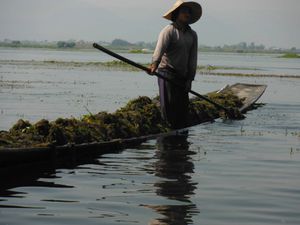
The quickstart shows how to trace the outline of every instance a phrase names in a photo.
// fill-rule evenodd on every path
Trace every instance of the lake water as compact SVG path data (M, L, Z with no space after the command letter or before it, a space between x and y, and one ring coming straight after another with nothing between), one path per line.
M198 65L202 65L206 66L209 65L225 67L236 67L233 72L266 74L285 75L300 75L300 66L299 59L291 59L279 58L280 54L259 54L251 53L247 54L229 53L211 53L199 52ZM69 61L78 62L106 62L114 59L110 56L97 50L79 51L64 51L36 49L8 49L2 48L0 51L0 60L24 60L47 61L64 61L71 62ZM152 54L136 54L122 53L123 56L131 59L139 63L150 63ZM236 68L242 68L239 70ZM231 70L226 70L227 72Z
M13 184L1 178L0 199L0 224L144 224L195 224L212 225L221 224L266 225L283 224L296 225L300 224L300 99L300 79L265 77L222 77L198 74L192 88L203 94L237 82L267 84L268 88L260 100L265 106L247 113L247 118L240 121L222 121L190 127L188 135L179 137L167 137L147 141L137 148L127 149L117 154L107 154L82 164L60 168L49 168L40 174L29 174ZM113 111L123 105L130 99L139 95L156 96L157 86L155 78L147 76L142 72L98 71L88 68L47 68L35 66L6 65L2 63L0 69L0 129L8 130L17 119L22 118L35 122L42 118L52 120L58 117L78 117L88 113L87 109L93 113L104 110ZM290 74L299 75L299 61L278 59L272 55L260 55L222 54L209 53L200 55L199 64L242 67L263 68L266 73ZM0 49L0 60L15 60L108 61L112 59L101 54L90 52L49 51L41 50L14 50ZM127 56L139 62L146 62L151 55L128 54Z

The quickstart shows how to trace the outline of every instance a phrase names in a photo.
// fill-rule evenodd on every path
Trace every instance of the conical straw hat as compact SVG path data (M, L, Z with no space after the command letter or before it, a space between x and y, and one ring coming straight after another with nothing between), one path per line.
M191 18L190 24L194 23L199 20L202 15L202 8L200 4L196 2L185 2L181 0L177 0L175 4L173 6L168 12L163 15L163 18L170 20L172 20L172 13L181 6L184 6L190 8L192 13Z

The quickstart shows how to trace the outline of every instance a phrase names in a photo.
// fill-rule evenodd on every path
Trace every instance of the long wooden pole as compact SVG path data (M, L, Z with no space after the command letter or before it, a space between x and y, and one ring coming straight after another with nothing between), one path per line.
M135 67L145 71L145 72L149 73L149 69L148 68L133 61L124 57L105 48L94 42L93 47L114 57L122 61ZM188 92L204 100L225 111L225 113L230 117L228 118L233 118L235 117L232 112L231 109L226 108L225 106L219 104L200 94L192 90L189 90ZM155 72L152 74L171 83L179 87L184 88L186 87L182 85L182 84L163 76L160 74L156 72Z

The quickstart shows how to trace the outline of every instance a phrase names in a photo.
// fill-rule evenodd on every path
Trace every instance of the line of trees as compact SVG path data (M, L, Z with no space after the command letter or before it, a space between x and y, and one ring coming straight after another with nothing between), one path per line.
M48 40L40 41L25 41L4 39L2 42L0 39L0 47L18 47L41 48L48 48L71 49L75 48L78 49L92 49L92 42L81 40L77 41L73 40L63 41L46 41ZM256 44L253 42L249 43L243 42L239 42L241 43L231 45L215 46L200 45L199 48L200 51L215 52L236 52L245 53L249 52L276 53L284 53L288 52L293 53L300 53L300 49L293 47L289 49L285 49L273 47L268 48L261 44ZM123 50L136 51L143 50L147 50L147 52L153 51L156 45L156 42L142 42L131 43L125 40L121 39L115 39L111 42L107 42L99 41L98 43L102 45L112 49Z
M76 43L72 41L73 42L58 41L57 43L57 47L60 48L74 48L76 45Z

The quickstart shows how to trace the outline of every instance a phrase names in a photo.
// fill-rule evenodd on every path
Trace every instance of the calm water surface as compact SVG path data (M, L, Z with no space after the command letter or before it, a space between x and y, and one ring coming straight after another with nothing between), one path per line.
M241 121L220 121L191 127L187 135L163 137L143 143L140 147L123 151L117 154L108 154L89 161L60 168L49 168L40 174L27 174L15 184L1 178L0 199L0 224L145 224L225 224L265 225L282 224L300 225L299 207L300 203L300 120L299 79L273 78L251 78L204 76L197 76L193 89L202 93L218 89L225 85L239 82L268 84L267 91L260 100L265 106L254 111L248 112L246 119ZM55 119L59 116L66 117L83 115L87 113L85 107L94 112L105 110L114 111L133 97L140 95L155 96L157 92L156 81L151 77L147 77L142 73L71 70L64 69L18 68L1 67L1 80L6 84L0 87L0 129L7 129L20 117L34 121L42 118Z
M209 65L225 67L235 67L234 70L219 71L222 72L251 73L282 75L300 75L300 59L289 59L279 58L280 54L264 54L248 53L250 54L229 53L199 52L198 65ZM71 62L69 61L82 62L102 62L113 61L112 57L95 49L96 50L78 51L52 50L34 49L10 49L0 48L0 60L16 60L55 61L64 61ZM150 54L137 54L121 53L123 56L140 63L150 63L152 55ZM241 68L238 71L237 68Z

